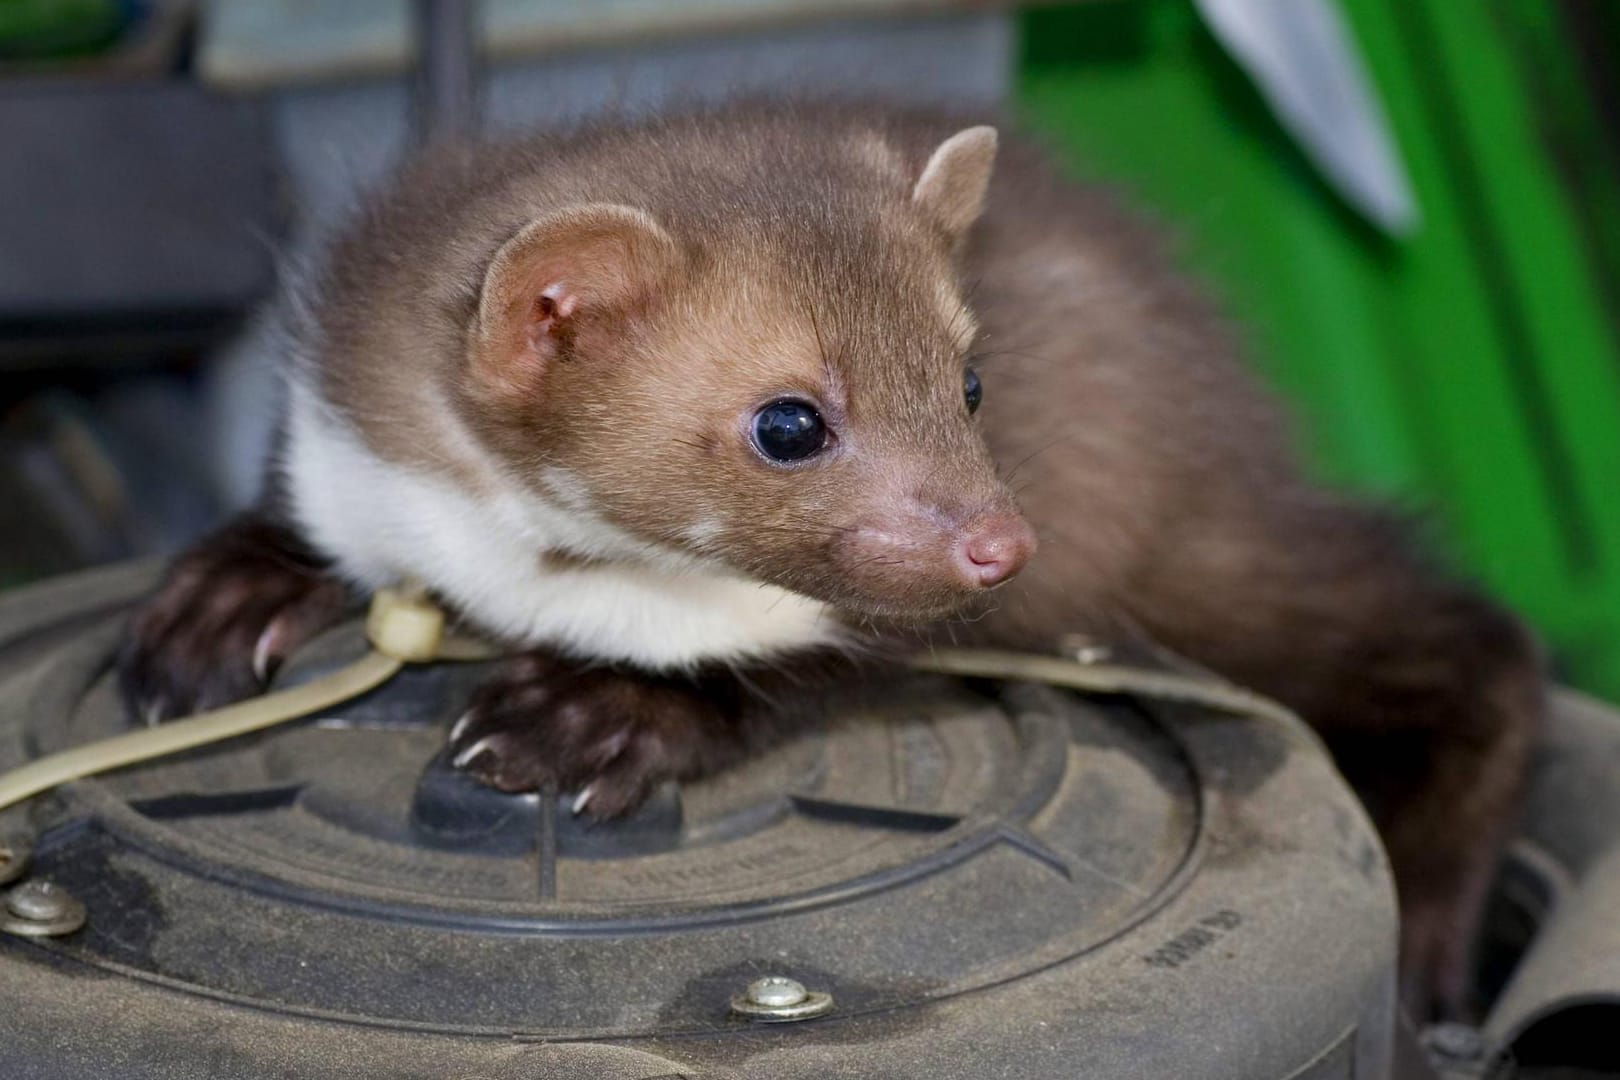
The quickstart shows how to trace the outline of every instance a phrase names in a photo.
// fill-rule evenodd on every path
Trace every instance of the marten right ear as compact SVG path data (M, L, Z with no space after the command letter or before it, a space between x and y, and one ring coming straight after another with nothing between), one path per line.
M476 375L498 386L519 390L528 387L568 341L578 318L623 310L646 298L677 262L679 251L672 237L646 212L618 204L590 204L557 211L528 224L499 249L485 274L472 341L472 361Z

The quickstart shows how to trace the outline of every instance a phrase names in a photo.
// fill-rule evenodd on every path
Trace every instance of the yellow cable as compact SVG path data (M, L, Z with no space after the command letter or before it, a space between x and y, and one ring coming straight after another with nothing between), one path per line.
M373 651L355 663L306 684L147 729L139 730L47 755L0 776L0 810L67 782L262 729L336 705L388 681L402 666L401 660Z
M1284 706L1268 698L1212 676L1182 674L1174 671L1107 663L1090 663L1063 656L976 649L941 648L912 656L909 665L918 670L960 677L1033 682L1085 692L1134 695L1156 700L1198 705L1234 715L1263 719L1281 728L1286 734L1299 741L1316 741L1314 733Z
M445 635L445 615L418 587L378 590L373 597L365 626L373 651L352 664L306 684L147 729L135 731L45 756L0 776L0 810L69 781L209 744L297 719L344 702L386 682L408 662L490 659L499 654L483 642ZM1069 658L986 650L940 649L911 658L915 669L948 675L1037 682L1081 691L1136 694L1158 699L1195 703L1238 714L1263 717L1277 722L1297 738L1311 738L1307 730L1282 706L1231 684L1164 671L1109 664L1088 664Z
M466 642L445 641L443 613L417 591L382 589L373 596L366 629L374 650L350 665L305 684L151 728L120 735L42 757L0 776L0 810L66 782L274 726L333 706L379 686L398 672L404 663L436 659L442 650L467 651Z

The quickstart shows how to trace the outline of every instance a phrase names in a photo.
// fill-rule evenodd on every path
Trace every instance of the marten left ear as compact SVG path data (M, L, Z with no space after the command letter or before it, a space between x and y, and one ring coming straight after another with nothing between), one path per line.
M992 171L997 147L997 130L989 126L976 126L959 132L943 142L932 154L913 190L913 204L936 223L954 241L960 239L980 214Z
M471 345L475 373L490 383L515 389L525 388L564 347L580 318L621 312L646 299L677 263L680 251L672 237L646 212L619 204L589 204L553 212L527 225L499 249L485 274Z

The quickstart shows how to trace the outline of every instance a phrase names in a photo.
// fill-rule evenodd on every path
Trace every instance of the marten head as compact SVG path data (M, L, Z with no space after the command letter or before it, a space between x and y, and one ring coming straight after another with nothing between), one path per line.
M983 203L997 143L994 129L974 126L947 139L924 161L913 162L874 133L798 161L781 150L725 160L691 179L691 199L583 203L548 212L510 237L487 266L469 339L466 396L488 441L542 497L644 541L859 613L904 618L935 617L960 609L1021 570L1036 541L992 463L973 416L985 390L967 358L976 327L958 277L956 258Z

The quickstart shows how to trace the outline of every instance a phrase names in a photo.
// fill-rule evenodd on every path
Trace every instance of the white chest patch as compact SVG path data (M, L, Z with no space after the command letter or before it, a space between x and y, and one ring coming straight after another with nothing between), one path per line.
M716 571L687 556L643 543L580 510L577 490L563 495L576 506L555 505L500 477L488 462L478 462L488 479L484 494L463 490L441 477L381 460L308 389L293 387L285 467L294 514L313 543L336 560L340 573L368 589L411 577L429 585L483 629L513 644L554 647L578 656L660 670L689 668L707 662L740 662L840 642L840 628L824 604L787 590ZM456 455L478 453L464 433L448 432ZM543 553L559 551L601 562L546 562ZM547 476L549 487L567 486L572 477Z

